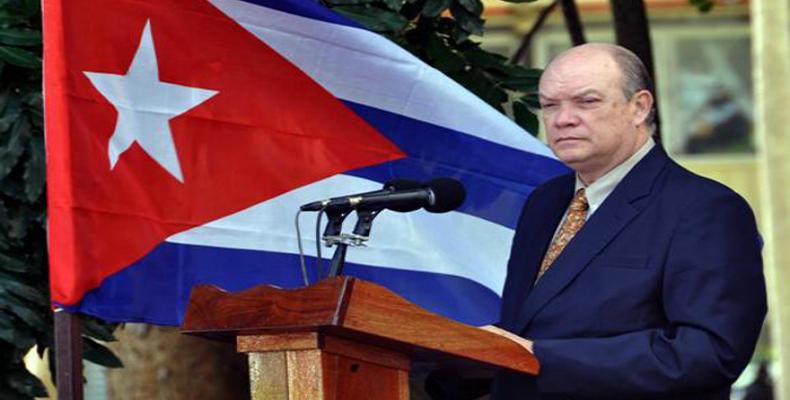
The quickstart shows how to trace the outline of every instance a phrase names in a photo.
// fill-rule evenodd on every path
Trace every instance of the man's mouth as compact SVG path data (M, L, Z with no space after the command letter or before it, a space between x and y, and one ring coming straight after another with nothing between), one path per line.
M582 140L581 138L575 137L563 137L555 140L555 143L571 142L576 141Z

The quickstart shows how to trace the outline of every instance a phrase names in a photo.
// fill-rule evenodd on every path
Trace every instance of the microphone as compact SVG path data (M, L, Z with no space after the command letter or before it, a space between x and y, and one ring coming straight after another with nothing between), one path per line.
M450 211L459 207L465 199L465 189L459 181L449 178L438 178L416 188L406 186L412 185L414 181L398 180L397 185L391 184L383 190L333 198L327 200L305 204L299 208L304 211L318 211L322 209L326 211L339 210L347 211L353 209L366 211L388 209L400 212L411 212L423 207L428 211L434 213L441 213Z
M456 179L448 178L438 178L430 181L426 186L426 190L430 190L434 195L431 203L424 205L425 210L432 213L445 213L456 209L462 205L466 196L466 192L462 183Z
M301 211L321 211L322 209L326 211L350 211L356 207L355 205L359 198L390 193L400 190L405 190L421 188L423 185L418 181L407 179L395 179L385 183L383 189L379 190L326 199L305 204L299 207Z

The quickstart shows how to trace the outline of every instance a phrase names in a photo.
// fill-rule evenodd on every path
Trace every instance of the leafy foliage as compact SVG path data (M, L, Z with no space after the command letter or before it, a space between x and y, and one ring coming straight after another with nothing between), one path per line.
M530 110L537 102L536 96L537 86L541 71L511 64L505 57L482 49L478 43L470 39L470 35L481 35L484 30L484 21L481 17L484 8L481 0L321 0L329 7L371 30L381 33L430 65L441 71L501 112L512 117L518 124L532 134L538 134L538 120ZM537 0L508 0L512 3L532 2Z
M704 13L708 12L712 10L714 6L715 0L689 0L689 2L692 6L696 7L699 11Z
M35 345L40 357L44 354L44 350L53 346L53 320L49 297L45 222L45 169L42 100L40 0L0 0L0 399L28 399L47 395L42 383L25 369L23 358ZM113 367L120 366L120 360L103 346L90 338L106 341L116 340L112 334L115 326L90 318L84 318L84 338L85 358L97 363Z

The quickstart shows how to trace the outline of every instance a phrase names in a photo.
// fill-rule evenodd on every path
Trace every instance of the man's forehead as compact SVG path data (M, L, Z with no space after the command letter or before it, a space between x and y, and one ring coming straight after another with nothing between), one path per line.
M545 96L549 96L560 93L570 96L574 96L583 95L589 92L593 92L602 93L617 83L616 75L612 75L602 74L591 69L576 69L572 70L550 70L545 72L540 81L539 88L539 94Z
M613 60L613 54L618 47L613 45L601 43L590 43L583 45L573 47L562 52L552 59L547 69L553 65L558 65L566 63L576 64L578 62L590 61L594 60L598 62L605 60Z
M578 93L587 90L596 90L601 91L611 86L619 83L621 74L614 60L607 54L602 51L581 51L577 53L566 54L553 61L544 72L540 80L539 88L541 93L558 91Z

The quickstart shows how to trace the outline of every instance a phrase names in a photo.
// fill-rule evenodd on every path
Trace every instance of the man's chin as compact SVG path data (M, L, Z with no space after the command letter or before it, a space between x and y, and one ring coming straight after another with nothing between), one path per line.
M576 166L584 164L587 158L587 155L579 151L560 151L555 153L558 159L566 165L576 170Z

